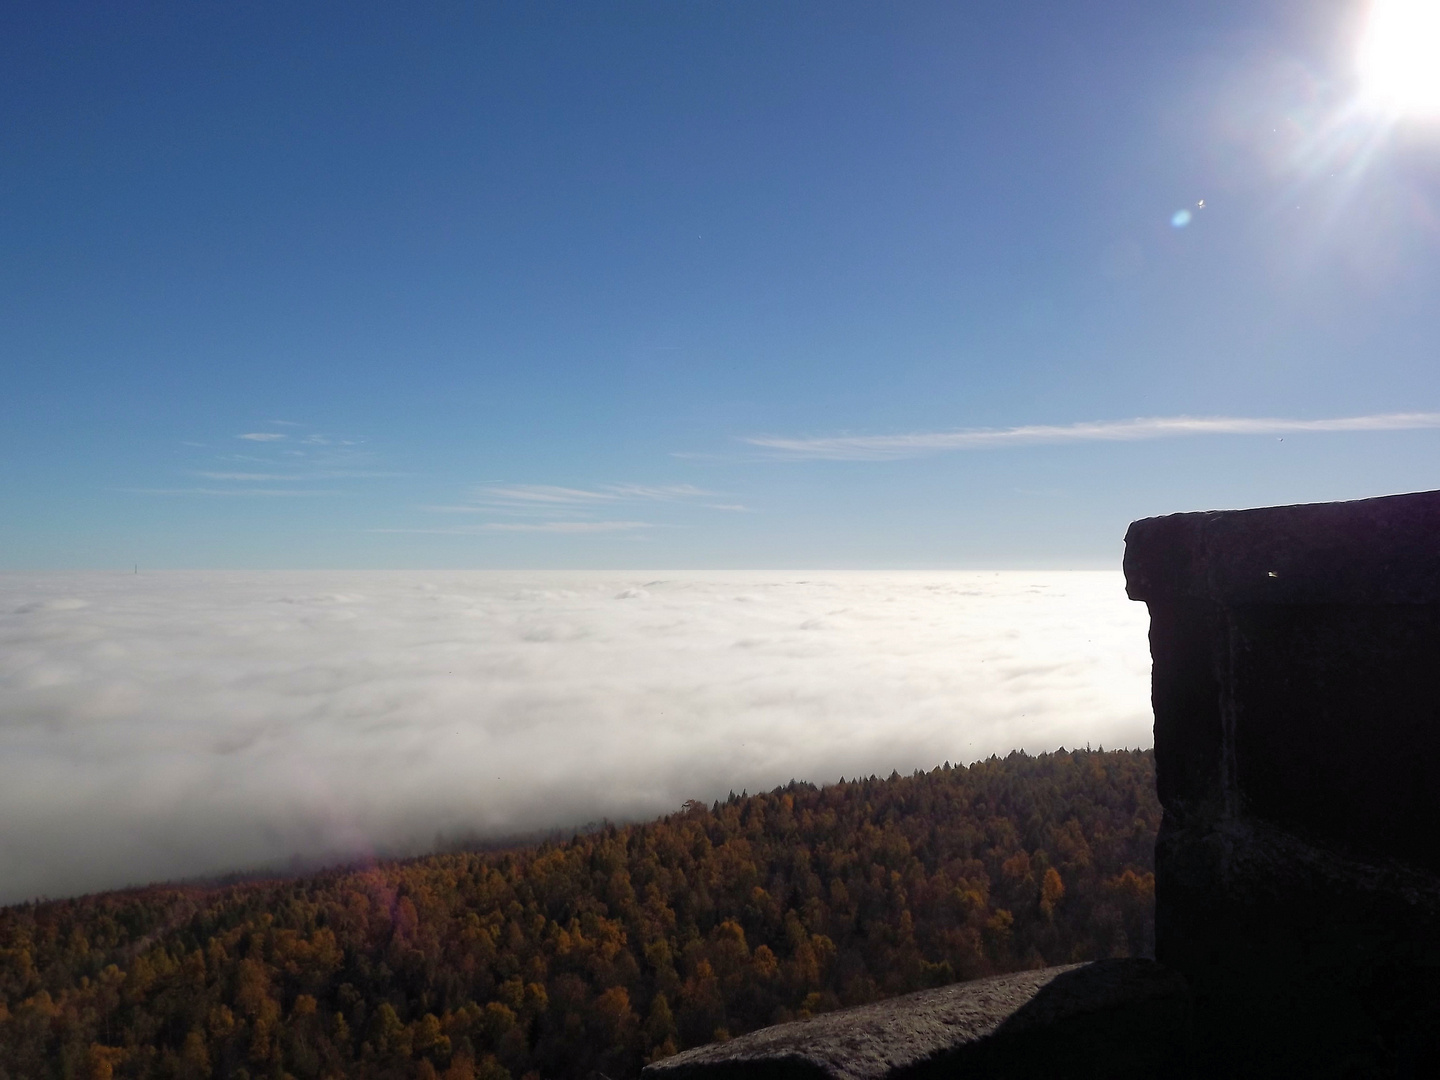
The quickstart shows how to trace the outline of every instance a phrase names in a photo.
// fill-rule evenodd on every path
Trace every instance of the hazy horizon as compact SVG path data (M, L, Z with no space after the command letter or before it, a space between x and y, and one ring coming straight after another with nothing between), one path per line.
M423 850L438 836L492 838L598 820L645 818L742 790L964 763L1017 749L1039 752L1065 745L1150 746L1145 606L1126 600L1118 572L826 572L806 574L694 573L663 578L615 572L0 574L0 902L249 869L282 861Z

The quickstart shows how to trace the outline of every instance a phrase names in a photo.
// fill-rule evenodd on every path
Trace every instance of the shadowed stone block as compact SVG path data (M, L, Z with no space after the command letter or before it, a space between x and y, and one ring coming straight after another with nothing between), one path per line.
M1440 1049L1440 641L1440 491L1354 502L1177 515L1134 522L1126 537L1127 592L1150 607L1157 786L1164 813L1157 847L1157 959L1186 977L1193 993L1201 1075L1417 1075Z
M1133 958L1030 971L962 983L767 1028L723 1043L690 1050L647 1067L643 1076L655 1080L936 1080L942 1077L1147 1077L1184 1075L1188 1065L1189 1001L1184 981L1152 961Z

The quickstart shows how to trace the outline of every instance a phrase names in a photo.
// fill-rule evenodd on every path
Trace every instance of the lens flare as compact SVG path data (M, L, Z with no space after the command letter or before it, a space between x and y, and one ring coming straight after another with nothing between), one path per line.
M1177 229L1182 229L1189 225L1192 219L1192 212L1188 209L1182 208L1174 213L1170 220L1170 224Z
M1391 113L1440 117L1440 0L1375 0L1360 45L1358 62L1363 97L1371 106Z

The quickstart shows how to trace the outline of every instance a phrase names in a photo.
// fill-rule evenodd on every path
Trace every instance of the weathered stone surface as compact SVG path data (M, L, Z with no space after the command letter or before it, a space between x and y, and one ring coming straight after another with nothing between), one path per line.
M1440 492L1425 492L1345 502L1272 507L1249 510L1185 513L1135 521L1127 532L1124 565L1129 595L1136 600L1199 598L1225 604L1428 604L1440 601Z
M650 1066L644 1071L649 1080L831 1080L927 1080L942 1077L1146 1077L1183 1075L1188 1054L1189 999L1184 981L1150 960L1111 960L1019 973L962 983L768 1028L723 1043L694 1049Z
M1179 515L1133 523L1128 534L1125 564L1129 594L1150 606L1157 782L1164 813L1157 849L1157 958L1186 977L1194 994L1201 1075L1414 1075L1440 1050L1440 791L1433 779L1440 774L1440 491L1349 503Z

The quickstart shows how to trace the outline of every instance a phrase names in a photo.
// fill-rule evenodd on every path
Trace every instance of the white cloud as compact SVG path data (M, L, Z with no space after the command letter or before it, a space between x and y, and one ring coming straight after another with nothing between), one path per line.
M117 490L132 494L165 495L236 496L266 497L321 496L339 494L334 490L325 490L282 488L229 487L224 488L187 487L183 488L121 488ZM281 476L270 479L286 479Z
M438 833L491 835L612 818L645 817L746 787L929 767L1022 748L1037 751L1073 744L1150 745L1145 607L1126 601L1118 573L712 574L657 579L629 573L330 573L0 574L0 902L246 867L286 858L422 848Z
M715 493L688 484L666 485L657 485L617 484L604 486L604 490L613 493L616 498L625 499L660 501L678 500L709 497L714 497Z
M629 501L670 501L714 496L714 493L687 484L667 485L626 484L603 484L595 489L532 484L512 485L486 485L475 491L475 502L467 507L443 507L447 510L464 509L485 510L496 506L545 508L583 506Z
M576 534L621 531L628 531L653 527L651 523L636 521L607 521L552 521L532 523L491 522L476 527L481 530L508 532L539 532Z
M654 523L635 521L552 521L538 522L493 522L466 526L443 528L372 528L364 531L378 533L425 534L438 535L472 535L489 532L530 532L572 534L602 533L652 528ZM431 509L443 510L448 508L439 507Z
M523 503L533 503L570 506L615 501L617 496L608 492L547 485L486 486L477 493L477 498L484 502Z
M303 442L317 445L297 450L283 433L251 432L236 437L256 444L249 453L215 454L208 463L211 468L197 467L187 470L187 475L225 486L136 486L116 489L136 494L172 496L283 497L334 495L338 491L295 488L288 485L328 481L351 481L400 477L405 473L373 469L375 454L349 448L358 445L352 440L341 440L315 435L306 437ZM269 423L299 426L287 421L274 420ZM233 466L215 468L222 463Z
M422 508L433 513L482 515L539 520L489 522L472 526L438 529L374 530L456 534L487 532L593 533L637 530L654 527L651 522L604 520L596 515L607 511L618 512L622 504L688 501L714 497L715 493L688 484L648 485L628 483L599 485L590 489L538 484L508 484L490 483L475 489L469 502L445 505L429 505ZM729 507L708 506L713 509L733 509Z
M257 482L262 481L282 481L292 479L289 474L258 473L248 472L230 472L196 471L193 475L212 480L247 481Z
M405 473L384 471L365 471L346 469L306 469L302 471L282 473L265 473L214 471L195 470L193 475L212 480L251 481L291 481L325 479L366 479L403 477Z
M791 438L774 436L747 437L743 441L789 457L836 460L878 460L909 457L940 451L992 448L1066 442L1131 441L1197 435L1275 435L1338 432L1387 431L1440 428L1440 412L1386 414L1313 420L1273 418L1203 417L1164 417L1054 425L1031 425L1000 429L970 429L890 435Z

